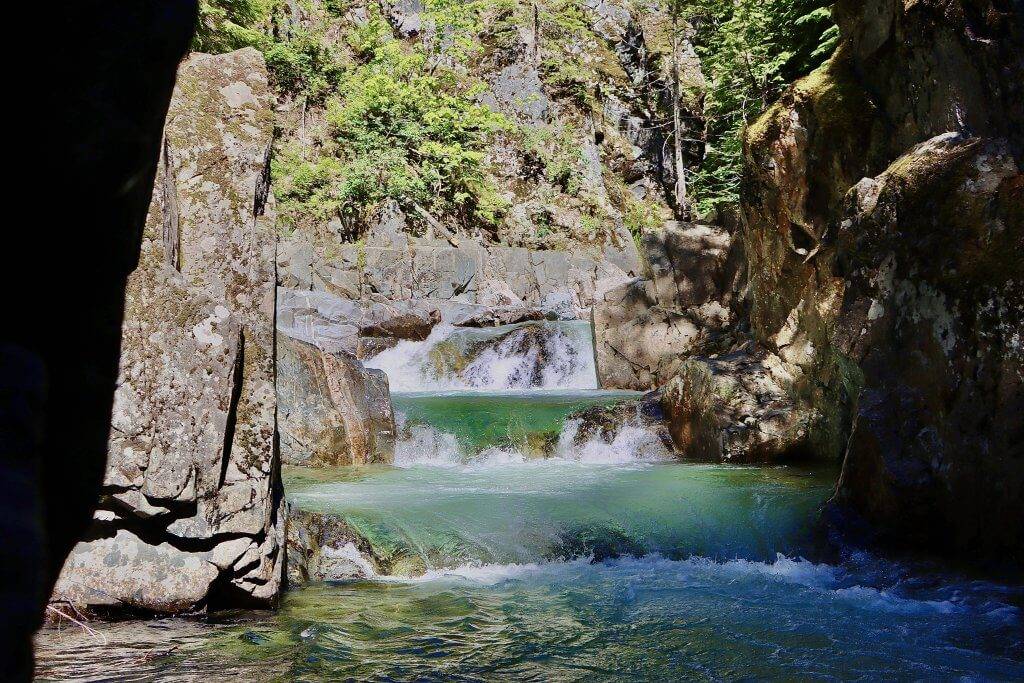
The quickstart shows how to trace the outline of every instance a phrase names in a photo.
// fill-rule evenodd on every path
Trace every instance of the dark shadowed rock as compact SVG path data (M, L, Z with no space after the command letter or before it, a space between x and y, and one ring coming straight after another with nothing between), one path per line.
M878 540L901 548L916 547L973 560L992 558L1021 562L1024 518L1021 345L1024 257L1021 176L1024 106L1024 25L1020 3L992 0L843 2L834 8L842 39L832 60L791 87L761 119L749 127L745 142L744 215L752 334L796 370L795 398L819 411L824 421L817 446L824 455L845 454L844 471L832 507L834 520L862 520Z
M858 511L882 534L941 549L992 548L1019 552L1024 530L1024 322L1024 179L1005 142L945 135L919 145L876 178L863 180L849 192L839 234L839 267L849 283L836 334L836 346L859 363L865 375L836 502Z

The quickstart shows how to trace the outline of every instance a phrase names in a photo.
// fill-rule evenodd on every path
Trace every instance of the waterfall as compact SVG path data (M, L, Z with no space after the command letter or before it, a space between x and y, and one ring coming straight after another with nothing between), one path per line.
M546 321L483 329L438 325L427 339L421 342L405 341L365 361L366 367L384 370L390 379L392 392L459 390L492 391L538 389L597 389L597 383L591 334L588 322Z

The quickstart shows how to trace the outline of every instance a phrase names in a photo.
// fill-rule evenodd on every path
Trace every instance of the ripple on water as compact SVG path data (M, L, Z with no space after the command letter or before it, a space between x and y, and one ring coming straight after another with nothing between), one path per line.
M114 650L82 645L84 636L64 636L63 651L76 658L80 672L104 672L116 681L159 674L162 681L198 680L216 670L220 680L329 680L349 677L362 680L510 680L659 680L700 676L715 678L977 678L1011 680L1023 677L1020 611L1009 602L1021 598L1020 590L947 576L939 589L911 589L898 579L872 587L855 583L864 577L848 568L781 556L767 562L650 556L594 563L584 559L563 562L457 567L401 583L394 580L314 587L289 594L281 611L256 622L211 626L172 621L145 645L157 651L172 645L179 649L133 665L132 674L125 672L126 654L116 640L129 634L117 624L108 629ZM41 650L50 676L59 672L51 635L43 635ZM875 564L867 574L891 574L895 566L862 556L857 565ZM1008 601L994 611L993 595Z

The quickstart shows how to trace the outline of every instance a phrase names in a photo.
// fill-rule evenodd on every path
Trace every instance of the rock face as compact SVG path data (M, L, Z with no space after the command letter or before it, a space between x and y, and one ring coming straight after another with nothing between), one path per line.
M838 269L847 279L847 292L837 328L836 345L857 360L865 376L836 503L862 513L882 534L947 551L1014 553L1023 561L1024 517L1024 305L1024 178L1005 141L951 135L938 136L914 148L878 177L861 181L850 193L840 232Z
M1024 556L1024 439L1021 332L1024 307L1024 229L1021 167L1024 111L1024 24L1019 3L996 0L843 2L834 8L843 38L833 60L797 84L747 132L744 188L751 330L757 340L792 366L794 396L822 414L820 450L845 455L843 474L832 507L834 520L864 520L879 540L974 559L993 557L1021 561Z
M180 612L234 604L268 604L276 599L282 582L284 521L275 440L274 344L275 232L273 208L267 197L268 151L273 133L272 102L262 55L250 49L220 56L194 55L182 65L166 125L164 149L144 237L140 267L129 279L121 363L103 494L93 529L68 560L52 598L87 606L167 612Z
M596 297L592 311L598 376L602 387L641 390L656 389L671 379L689 356L710 337L724 330L731 320L729 308L740 270L737 249L733 249L731 236L722 229L710 226L686 224L669 224L663 232L644 235L643 244L650 277L630 281L602 292Z
M296 239L283 247L279 262L281 286L290 289L326 292L342 299L374 301L390 304L409 301L494 306L526 306L537 308L552 296L567 297L578 315L589 310L598 282L610 278L624 281L641 270L636 250L631 241L624 257L616 262L555 251L532 251L524 248L499 246L483 247L468 241L457 247L435 240L419 240L405 248L352 245L338 246L329 260L308 244Z
M676 376L661 390L661 403L672 439L678 452L687 459L748 464L770 464L809 458L813 452L810 439L819 416L810 406L795 402L788 391L794 380L785 363L774 354L747 348L712 359L686 361L679 369Z
M284 464L320 467L393 462L396 430L387 377L381 370L366 370L355 357L343 351L330 352L280 333L277 342L277 382L281 459Z
M365 359L394 346L401 341L424 341L436 325L442 320L442 309L429 301L384 302L380 301L354 301L340 298L325 292L292 290L281 287L278 291L278 331L286 335L314 345L328 352L342 352ZM469 314L460 307L452 308L444 307L447 312Z

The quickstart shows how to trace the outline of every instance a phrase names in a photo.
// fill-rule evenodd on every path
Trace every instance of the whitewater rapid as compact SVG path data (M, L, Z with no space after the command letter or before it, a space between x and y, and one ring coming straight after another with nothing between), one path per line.
M552 453L544 458L534 457L516 445L494 446L475 452L461 443L456 435L424 424L407 425L404 416L399 413L396 417L399 424L394 463L397 468L417 466L495 468L517 465L564 462L598 465L631 465L669 461L673 454L651 429L637 422L624 424L609 443L595 434L580 442L577 436L583 421L571 418L563 426Z
M425 341L405 341L365 361L366 367L382 370L387 374L392 392L445 391L455 390L476 391L580 389L598 388L590 325L580 321L550 321L484 329L458 328L448 324L437 325ZM527 333L539 329L540 333L532 337Z

